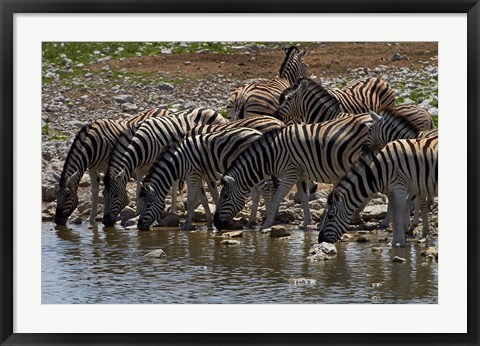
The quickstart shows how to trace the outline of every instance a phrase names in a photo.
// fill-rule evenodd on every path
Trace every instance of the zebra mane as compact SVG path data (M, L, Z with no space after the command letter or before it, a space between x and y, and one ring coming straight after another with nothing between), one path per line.
M343 182L347 180L351 181L350 177L356 176L355 174L358 170L362 169L370 164L375 157L377 155L378 151L373 151L371 152L364 153L356 162L355 161L347 173L345 173L343 177L334 185L334 188L330 194L327 201L328 201L332 200L330 196L334 190L338 187L342 185Z
M295 84L294 84L290 87L284 90L280 96L280 97L279 101L281 105L285 100L287 96L291 93L295 92L301 85L303 83L307 85L307 87L313 86L311 87L315 89L315 91L318 93L324 92L328 94L331 98L336 100L334 97L329 94L327 89L322 85L307 77L303 77L296 80Z
M70 147L69 151L65 160L65 163L60 177L59 184L62 187L65 183L66 178L65 176L67 172L68 166L66 163L69 162L70 159L76 149L77 145L76 145L78 142L83 143L85 140L89 131L91 128L96 122L95 120L95 122L82 126L82 127L77 133Z
M403 123L409 128L417 133L421 131L421 129L416 124L412 123L411 118L406 113L402 113L397 107L385 107L378 112L382 114L382 119L385 118L385 120L391 119L394 121L399 121Z
M293 53L297 54L300 52L298 48L294 46L290 46L286 51L286 55L282 64L279 70L279 76L283 76L282 75L287 64L290 59L290 57Z

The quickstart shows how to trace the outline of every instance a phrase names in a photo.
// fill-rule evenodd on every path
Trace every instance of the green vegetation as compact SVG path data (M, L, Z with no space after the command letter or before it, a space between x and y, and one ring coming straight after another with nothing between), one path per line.
M47 124L43 126L42 127L42 138L50 141L51 140L67 140L68 138L60 131L52 128Z
M225 118L227 117L227 111L226 109L222 109L217 112Z
M438 116L432 116L432 118L436 127L438 128Z
M438 99L434 98L431 102L430 104L434 107L438 108Z
M398 96L395 101L397 105L403 104L405 100L404 97L400 96Z

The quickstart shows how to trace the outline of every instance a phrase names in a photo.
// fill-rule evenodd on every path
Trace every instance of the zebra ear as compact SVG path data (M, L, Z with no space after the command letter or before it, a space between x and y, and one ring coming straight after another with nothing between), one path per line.
M220 172L216 172L215 175L217 179L218 180L222 180L223 176Z
M371 110L370 109L369 113L373 121L376 122L380 120L381 118L378 114Z
M115 176L115 180L120 180L124 178L126 174L125 169L123 169Z
M67 181L66 185L72 185L74 181L78 176L79 174L77 170L76 172L69 177Z
M229 184L233 184L235 183L235 179L231 176L228 175L224 175L223 177L224 181L228 183Z
M300 57L302 57L302 58L306 56L308 52L308 50L306 47L304 50L300 52Z
M53 171L53 176L56 181L59 182L61 178L61 176L54 172Z

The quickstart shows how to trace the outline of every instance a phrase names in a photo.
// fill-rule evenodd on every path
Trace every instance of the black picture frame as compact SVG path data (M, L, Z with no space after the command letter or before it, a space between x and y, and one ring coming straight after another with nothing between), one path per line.
M358 344L391 344L478 345L479 307L478 299L480 266L478 252L480 247L478 234L479 156L479 79L479 27L480 7L479 0L423 0L419 1L405 0L324 0L303 1L285 0L250 0L218 1L214 0L196 1L127 0L121 1L95 0L76 1L54 0L26 1L0 0L1 20L1 76L0 80L1 100L0 126L1 130L0 181L1 203L0 207L1 279L1 306L0 341L2 345L60 345L155 345L235 344L240 345L289 344L293 345L308 344ZM89 334L29 334L13 333L13 229L13 200L23 196L13 196L14 173L13 168L13 17L15 13L149 13L171 13L335 13L467 13L468 69L468 128L467 132L468 154L468 284L468 332L464 334L242 334ZM413 317L411 323L421 323L421 316Z

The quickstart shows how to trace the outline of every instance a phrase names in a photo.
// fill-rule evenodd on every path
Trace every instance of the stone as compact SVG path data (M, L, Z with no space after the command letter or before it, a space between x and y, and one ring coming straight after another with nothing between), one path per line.
M134 101L134 99L132 95L118 95L113 97L114 101L121 104L128 103L133 103Z
M396 256L392 258L392 263L405 263L407 260L404 258L397 256Z
M347 242L351 241L352 237L353 236L347 233L343 233L345 234L342 234L340 241L343 242Z
M314 279L300 278L291 278L293 279L288 279L288 283L290 284L297 285L301 285L305 284L310 285L316 284L318 282Z
M359 236L356 240L357 243L365 243L370 241L370 239L366 237L362 236Z
M135 104L127 102L127 103L122 104L122 110L128 112L136 111L138 110L138 106Z
M144 257L157 258L167 258L167 254L165 253L163 249L156 249L158 250L154 250L144 255Z
M120 213L120 214L117 218L117 220L120 220L122 226L125 226L126 222L131 219L135 217L136 213L134 209L129 207L125 207Z
M310 262L314 262L330 260L331 258L331 256L329 256L326 254L322 252L321 253L317 253L309 256L307 258Z
M322 253L332 256L337 254L337 250L334 244L329 243L325 242L323 242L319 244L315 244L309 249L309 254L313 254Z
M160 83L157 85L157 89L161 91L170 91L174 89L174 86L172 84L168 83Z
M438 248L436 247L428 247L428 248L422 251L421 254L422 257L426 257L428 259L438 259Z
M383 250L383 248L381 247L373 247L372 250L372 252L382 252Z
M193 63L190 61L185 61L184 64L186 65L190 65Z
M393 61L409 60L408 56L399 54L400 53L397 53L393 54L393 55L390 60Z
M271 237L284 237L292 235L290 233L284 226L277 225L271 227L270 236Z
M225 239L220 242L220 244L227 245L238 245L241 243L237 240L235 240Z
M162 218L158 224L158 226L163 227L179 227L180 223L180 217L174 214L170 214L163 218Z
M225 238L234 238L243 237L243 231L230 231L222 234L222 237Z
M296 216L293 210L287 209L285 210L280 210L277 214L275 218L275 222L276 221L283 224L287 224L292 222L295 221L296 217Z
M78 216L74 218L69 222L72 224L80 224L82 223L82 219L81 216Z
M54 186L52 185L43 185L42 188L42 201L48 202L56 200L56 190Z
M368 231L374 230L378 228L378 223L376 222L365 222L362 226L363 230Z
M371 219L379 220L383 219L385 216L387 212L388 206L384 204L379 204L381 205L367 205L364 210L362 214L362 216L363 220L368 221L373 220Z

